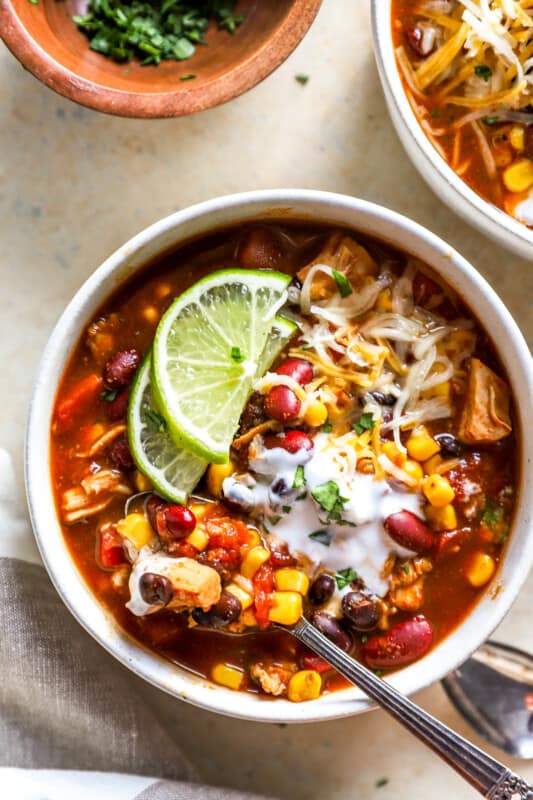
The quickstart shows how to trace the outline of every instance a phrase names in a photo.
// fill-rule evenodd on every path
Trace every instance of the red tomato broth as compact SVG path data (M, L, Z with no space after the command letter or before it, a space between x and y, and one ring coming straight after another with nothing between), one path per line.
M124 514L124 497L117 497L93 519L63 526L65 541L78 568L97 597L112 613L121 627L145 646L194 674L209 678L214 664L221 662L238 667L246 674L242 689L265 696L248 673L250 663L265 661L282 664L289 661L304 669L309 651L284 632L268 630L235 636L188 627L179 615L165 610L145 617L136 617L124 607L128 597L127 585L114 586L112 571L102 569L98 562L98 528L105 521L117 522ZM136 347L143 355L150 347L158 319L174 297L214 268L235 266L235 254L249 227L228 229L185 245L149 265L111 296L94 320L118 314L117 327L113 341L113 351ZM474 521L472 534L465 535L459 552L447 553L436 560L435 569L426 576L424 602L421 610L432 622L435 634L434 643L438 643L464 619L484 591L469 584L464 575L465 560L482 545L498 563L503 548L499 542L486 543L478 523ZM61 497L64 491L77 484L91 466L91 460L76 455L86 448L92 426L106 422L106 413L111 405L97 391L83 406L73 425L55 426L51 436L52 472L59 518L61 519ZM306 263L316 253L328 232L326 226L294 224L264 226L292 242L291 260L293 269ZM84 331L66 367L57 392L57 407L88 375L101 375L104 363L97 363L86 345ZM505 468L512 484L516 484L516 439L512 436L489 451L485 465L489 477ZM372 248L373 253L402 263L404 256L356 234L357 239ZM346 682L331 670L322 673L324 692L345 688ZM504 373L486 338L482 336L478 348L487 362ZM449 429L449 421L428 424L432 434ZM354 635L354 655L358 656L361 645L369 635ZM410 612L398 610L393 619L394 625L411 617ZM142 315L147 306L156 310L154 318L148 320ZM171 290L162 297L161 285ZM468 522L462 517L459 526Z

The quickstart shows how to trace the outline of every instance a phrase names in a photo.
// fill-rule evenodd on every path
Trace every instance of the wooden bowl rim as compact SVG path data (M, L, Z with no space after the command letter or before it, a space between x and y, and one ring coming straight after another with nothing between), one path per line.
M164 118L181 116L201 111L226 102L252 88L277 68L290 54L300 42L310 27L321 5L322 0L294 0L286 17L268 40L241 62L221 75L195 87L192 83L187 83L187 91L180 89L161 92L131 92L104 86L76 74L56 61L30 35L19 19L11 0L0 0L0 36L8 48L24 67L43 83L65 97L89 108L113 115L136 118Z

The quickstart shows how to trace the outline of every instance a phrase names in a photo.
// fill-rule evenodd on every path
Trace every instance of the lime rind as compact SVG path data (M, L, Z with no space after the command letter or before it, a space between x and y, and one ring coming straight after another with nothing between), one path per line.
M228 461L230 445L257 372L258 364L273 326L275 314L285 300L290 276L282 273L236 269L222 270L204 278L177 298L163 316L156 331L152 364L152 384L155 402L166 418L170 435L178 445L211 462L224 463ZM234 351L243 357L238 363L230 357Z

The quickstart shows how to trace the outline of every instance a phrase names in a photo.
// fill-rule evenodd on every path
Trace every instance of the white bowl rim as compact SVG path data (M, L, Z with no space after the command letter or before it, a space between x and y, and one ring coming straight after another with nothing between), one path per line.
M119 283L113 286L113 274L146 245L171 232L178 247L181 227L223 216L236 222L266 217L284 219L292 209L291 218L340 223L364 233L372 226L391 232L381 237L391 241L399 239L398 248L416 254L423 250L431 253L430 266L452 284L459 278L467 284L471 297L466 300L474 307L491 315L491 329L505 333L499 355L507 366L517 402L522 441L521 486L533 483L533 464L526 454L533 450L533 429L523 424L532 418L533 370L530 352L514 320L494 291L465 259L438 237L405 216L364 200L313 190L281 189L247 192L212 199L177 212L144 229L116 251L86 280L62 313L48 341L39 366L30 403L25 446L25 480L31 519L40 553L60 597L83 627L109 652L140 677L173 696L212 711L240 718L279 723L304 722L334 719L359 713L375 706L355 688L332 693L310 703L295 704L285 700L270 701L219 687L180 669L142 646L121 630L110 613L99 603L75 566L63 538L52 495L49 462L49 434L52 408L58 379L81 332L102 301L94 302L94 293L105 284L104 296L109 296ZM510 608L533 563L533 531L531 525L533 498L522 488L509 551L516 551L511 570L510 553L503 559L498 592L487 593L462 623L422 660L394 674L389 682L408 695L443 677L471 654L490 634ZM205 230L214 230L222 226L217 221L205 225Z
M434 191L455 213L465 217L468 222L504 247L511 249L524 258L533 259L533 231L508 214L480 196L464 182L439 154L421 127L405 92L396 62L392 37L391 10L392 0L371 0L371 14L375 56L392 119L403 144L421 175ZM416 156L410 149L416 147Z

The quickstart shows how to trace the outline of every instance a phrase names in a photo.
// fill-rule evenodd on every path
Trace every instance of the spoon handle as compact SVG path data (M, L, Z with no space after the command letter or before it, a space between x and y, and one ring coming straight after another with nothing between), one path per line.
M335 645L303 617L297 624L290 629L291 633L331 664L339 673L362 690L435 752L455 770L482 795L490 800L533 800L533 787L509 770L504 765L481 750L429 714Z

